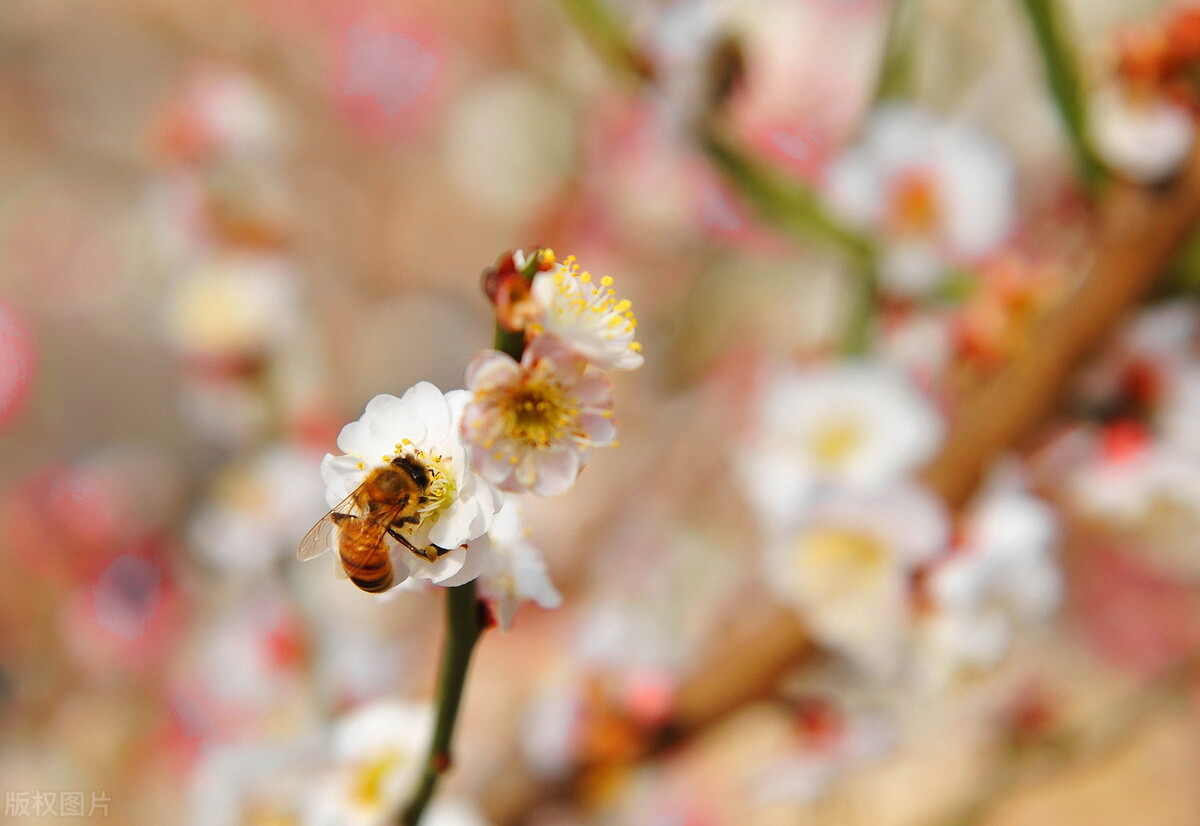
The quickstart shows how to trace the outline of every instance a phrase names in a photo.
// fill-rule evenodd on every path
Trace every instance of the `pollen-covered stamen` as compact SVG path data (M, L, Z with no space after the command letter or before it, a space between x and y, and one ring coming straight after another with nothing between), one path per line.
M557 296L550 309L550 313L554 321L560 323L581 322L605 339L613 340L634 335L637 323L636 318L627 299L617 299L612 287L613 279L606 275L595 284L589 272L581 271L573 256L569 256L552 277Z
M446 458L440 455L427 453L419 449L414 449L411 454L426 467L429 475L430 483L424 495L425 502L419 506L418 511L423 521L428 518L436 520L442 510L457 499L457 488L453 475L448 467Z
M534 369L512 387L494 388L486 393L485 404L493 405L497 412L498 438L516 441L533 448L546 448L566 438L583 437L578 427L580 403L564 386Z

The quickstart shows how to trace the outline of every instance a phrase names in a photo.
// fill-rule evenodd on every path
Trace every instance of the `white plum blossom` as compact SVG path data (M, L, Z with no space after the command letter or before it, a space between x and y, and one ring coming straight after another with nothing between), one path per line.
M206 260L186 273L175 286L168 302L166 323L168 339L186 357L209 359L233 359L261 357L276 351L293 339L300 327L302 316L297 274L288 260L280 256L260 253L225 253Z
M1143 444L1117 452L1093 445L1093 452L1069 477L1067 484L1073 504L1083 516L1103 524L1109 530L1132 538L1150 563L1176 577L1190 581L1200 580L1200 557L1195 540L1200 524L1200 462L1184 448L1177 448L1174 443L1152 441L1148 434L1143 434Z
M934 685L943 684L962 669L996 666L1007 650L1015 625L1047 618L1060 605L1063 587L1062 576L1054 551L1059 528L1051 507L1028 494L1009 473L1001 473L992 480L965 521L961 544L929 573L928 586L932 611L923 629L925 675Z
M893 485L934 455L943 435L943 422L935 407L900 372L880 364L851 362L775 372L769 377L756 412L756 429L750 446L741 452L739 464L746 498L769 520L784 519L824 489L836 488L858 493L876 493Z
M545 496L561 494L573 485L592 447L612 446L617 432L612 420L613 397L609 380L554 334L539 335L525 350L520 364L505 353L488 349L474 357L467 368L466 383L473 396L464 416L464 433L469 442L474 466L485 479L509 491L528 491Z
M491 554L479 578L478 591L480 598L489 602L497 622L503 630L508 630L515 614L522 602L529 600L546 609L557 608L562 602L561 596L549 578L545 563L540 553L528 540L528 532L522 524L519 505L513 497L507 496L503 506L495 516L490 530Z
M260 161L268 159L279 150L285 132L278 108L268 91L251 75L214 64L205 64L195 70L178 102L199 133L198 138L210 144L212 150L228 156Z
M394 821L396 813L416 788L423 766L426 750L433 733L433 711L429 706L391 701L378 701L356 710L338 723L333 740L335 767L328 777L316 787L310 798L304 821L304 826L380 826Z
M489 821L473 806L462 800L451 798L439 797L430 804L421 821L422 826L488 826Z
M661 117L676 138L689 134L694 128L697 119L708 113L713 54L736 6L723 0L674 0L656 8L647 33L647 47L653 61L655 80L652 90L656 97Z
M436 547L450 550L431 562L397 544L393 546L394 580L397 584L411 577L447 586L458 585L475 578L487 560L488 546L486 534L502 501L499 493L471 468L461 432L462 414L472 395L464 389L444 393L428 382L419 382L399 398L381 394L370 401L360 419L344 426L336 442L345 455L326 455L321 467L328 505L335 508L354 492L374 468L384 466L401 454L415 459L430 470L431 482L418 514L419 523L396 528L417 548Z
M243 826L248 823L295 823L301 814L307 784L311 783L316 763L316 743L306 738L295 742L240 743L211 746L202 751L189 778L188 806L191 826Z
M877 234L881 243L880 271L884 287L902 295L919 295L938 287L950 266L975 263L995 250L1009 236L1013 222L1015 180L1011 162L998 145L964 124L940 121L923 110L891 102L882 106L869 119L861 142L845 152L828 167L826 185L831 205L848 223Z
M609 275L595 280L589 272L581 271L574 256L569 256L562 262L556 262L548 270L536 272L531 287L531 293L540 314L529 330L534 334L553 333L601 369L631 370L641 366L644 360L640 343L634 340L637 322L628 299L618 299L612 286L613 280ZM527 259L522 251L514 254L514 263L518 269L524 268Z
M1144 183L1162 182L1177 170L1191 148L1195 134L1195 125L1192 117L1186 109L1164 97L1156 95L1136 95L1112 86L1094 95L1089 113L1096 146L1108 162L1129 177Z
M866 671L882 677L895 675L908 642L913 610L910 579L917 567L937 557L945 548L949 531L949 520L940 501L920 487L902 484L875 496L831 495L812 504L793 528L768 539L765 551L765 576L778 595L796 609L815 640L842 653Z
M270 570L272 565L295 546L297 527L314 523L324 512L324 486L313 471L320 457L295 446L276 444L247 462L238 463L223 470L216 478L210 498L198 508L188 525L189 545L205 559L227 574L260 576Z

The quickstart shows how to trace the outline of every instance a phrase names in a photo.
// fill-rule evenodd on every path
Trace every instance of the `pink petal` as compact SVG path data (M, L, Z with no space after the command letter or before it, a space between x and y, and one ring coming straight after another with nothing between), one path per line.
M579 424L589 445L593 447L605 447L611 445L617 434L617 430L613 418L594 414L584 414L579 417Z
M604 375L600 373L592 373L584 376L573 385L572 392L584 406L606 409L613 407L612 382Z
M580 454L569 447L553 451L544 451L536 454L534 461L536 468L536 478L530 487L533 493L543 496L551 496L563 493L573 485L581 469Z
M472 358L467 367L465 378L465 385L474 391L491 389L511 385L520 378L520 368L516 361L506 354L495 350L484 350Z

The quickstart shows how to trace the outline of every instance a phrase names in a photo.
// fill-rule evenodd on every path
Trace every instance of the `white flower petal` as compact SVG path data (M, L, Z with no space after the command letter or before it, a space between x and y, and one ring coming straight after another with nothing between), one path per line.
M559 495L569 489L574 483L581 469L580 454L575 450L564 448L557 450L547 450L533 456L536 478L531 486L532 492L538 495L547 496Z

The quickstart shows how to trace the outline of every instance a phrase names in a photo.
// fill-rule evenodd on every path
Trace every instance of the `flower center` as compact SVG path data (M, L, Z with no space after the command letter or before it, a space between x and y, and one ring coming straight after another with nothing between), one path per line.
M535 448L545 448L569 434L579 414L579 403L560 383L535 374L527 376L518 384L497 400L504 438L518 441Z
M811 437L810 444L811 453L819 467L825 470L833 470L842 466L851 455L860 449L865 439L865 433L860 423L850 418L840 418L822 423Z
M839 527L826 527L812 530L799 539L796 558L797 578L807 583L808 589L825 594L843 594L862 587L880 570L887 556L887 549L879 539L865 532Z
M895 234L911 236L928 236L934 233L937 226L941 208L937 190L931 177L927 172L916 170L903 175L893 184L888 211L888 223Z
M405 756L399 749L389 749L373 759L367 760L355 767L352 790L352 799L368 810L378 810L388 802L385 798L387 780L402 764Z

